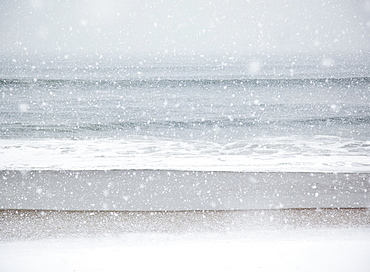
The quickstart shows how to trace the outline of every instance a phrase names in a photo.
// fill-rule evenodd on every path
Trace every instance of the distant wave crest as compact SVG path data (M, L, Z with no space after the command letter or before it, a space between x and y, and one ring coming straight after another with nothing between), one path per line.
M4 131L9 130L24 130L47 131L51 130L60 132L67 131L75 131L79 130L86 131L99 131L122 130L128 130L141 128L144 129L157 129L169 128L198 129L219 127L219 128L242 127L263 126L278 125L276 126L293 125L327 125L331 124L352 125L370 124L370 115L368 116L354 116L332 117L324 117L297 119L266 120L259 118L222 118L181 121L168 120L158 121L147 120L137 121L127 121L100 123L95 123L91 122L87 123L77 124L38 125L32 124L26 124L18 122L12 123L2 123L0 128Z
M73 86L87 87L98 86L114 86L118 88L125 87L144 87L148 88L167 87L171 87L175 88L182 87L205 86L210 85L233 86L287 86L311 86L336 85L366 85L370 84L370 77L345 77L341 78L325 77L319 77L315 78L252 78L218 79L165 79L167 78L160 79L150 78L142 79L141 78L108 80L102 79L48 79L26 78L0 78L0 86L28 86L30 85L44 87Z

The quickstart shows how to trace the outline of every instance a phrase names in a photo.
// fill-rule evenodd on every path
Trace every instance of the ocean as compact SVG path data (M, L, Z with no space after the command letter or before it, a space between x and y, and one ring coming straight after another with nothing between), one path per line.
M79 59L66 55L61 58L7 59L0 63L0 261L4 271L49 271L51 266L58 271L74 270L93 271L120 270L126 266L138 271L156 270L173 271L176 266L183 270L244 271L249 270L272 271L348 271L350 267L360 271L368 271L370 208L370 87L369 60L354 58L313 58L273 59L260 57L240 59L133 59L117 58Z
M255 56L236 59L232 57L162 58L154 56L150 58L97 57L82 59L75 56L66 55L59 58L33 57L20 59L4 58L0 65L0 170L88 170L141 169L252 172L257 171L306 172L370 172L370 86L369 59L365 57L285 57Z

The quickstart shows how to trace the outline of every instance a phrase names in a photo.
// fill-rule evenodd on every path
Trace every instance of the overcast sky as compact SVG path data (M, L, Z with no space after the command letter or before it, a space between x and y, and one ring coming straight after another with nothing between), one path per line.
M145 54L171 54L175 53L188 54L237 54L287 52L296 54L303 53L342 52L370 52L370 1L352 0L338 0L334 1L322 0L293 0L289 1L279 0L219 0L215 1L203 0L189 0L179 1L173 0L153 1L135 0L115 1L93 0L89 1L79 0L32 0L28 1L0 0L0 53L25 54L67 53L86 54L94 53Z

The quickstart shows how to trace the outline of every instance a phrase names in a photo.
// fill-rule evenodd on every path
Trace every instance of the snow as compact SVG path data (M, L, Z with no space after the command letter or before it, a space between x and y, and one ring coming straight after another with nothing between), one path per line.
M0 33L1 83L1 117L5 116L0 133L0 270L5 271L337 271L370 271L370 235L369 86L369 1L339 1L333 5L330 1L266 1L221 1L163 2L113 1L108 5L101 1L63 1L53 4L43 0L0 1L1 29Z
M365 209L294 209L290 210L204 211L170 212L74 212L52 211L4 211L0 213L0 267L2 272L45 271L209 271L307 271L366 272L370 266L368 255L370 248L370 212Z
M275 229L217 233L213 232L176 234L166 233L130 233L114 236L108 236L69 238L13 241L0 243L0 258L1 270L5 272L30 271L175 271L319 271L368 271L370 264L368 253L370 249L370 230L362 228L317 228L311 229L300 228L296 229Z

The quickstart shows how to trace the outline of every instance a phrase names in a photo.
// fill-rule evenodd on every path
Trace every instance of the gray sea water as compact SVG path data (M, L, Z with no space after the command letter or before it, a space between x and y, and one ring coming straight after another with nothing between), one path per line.
M149 60L120 58L74 59L72 55L57 59L47 58L23 59L5 58L0 66L0 169L135 169L246 170L340 171L361 172L370 170L370 86L369 59L354 59L341 57L281 58L254 57L239 59L154 59Z

